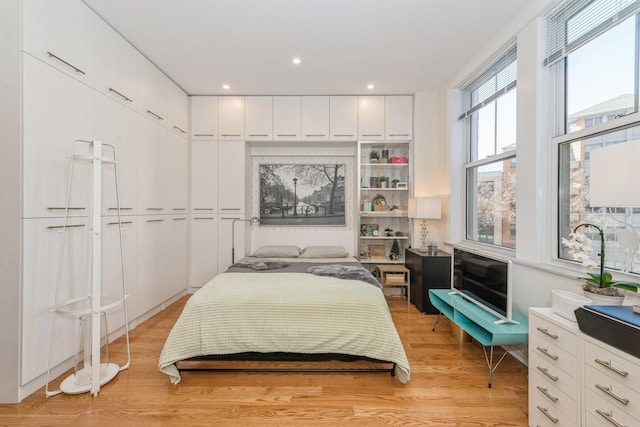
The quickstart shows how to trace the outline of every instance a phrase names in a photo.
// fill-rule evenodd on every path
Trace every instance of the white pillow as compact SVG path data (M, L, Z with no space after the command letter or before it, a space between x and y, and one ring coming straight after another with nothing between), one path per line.
M263 246L256 250L252 256L262 258L293 258L298 257L300 252L300 248L296 246L290 245L269 245L267 246Z
M347 250L342 246L308 246L301 251L298 258L344 258L349 256Z

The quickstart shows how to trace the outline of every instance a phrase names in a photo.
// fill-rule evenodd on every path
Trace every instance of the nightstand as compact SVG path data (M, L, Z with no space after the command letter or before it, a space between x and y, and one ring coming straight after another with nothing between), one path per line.
M404 289L404 294L407 299L407 303L410 304L411 298L411 290L410 285L411 277L410 270L401 265L393 264L382 264L376 266L377 274L379 280L383 287L400 287Z
M436 255L430 256L413 248L409 248L405 250L405 266L411 271L410 280L410 287L411 301L422 313L435 314L440 313L430 302L428 294L429 289L451 288L451 255L445 252L439 250Z

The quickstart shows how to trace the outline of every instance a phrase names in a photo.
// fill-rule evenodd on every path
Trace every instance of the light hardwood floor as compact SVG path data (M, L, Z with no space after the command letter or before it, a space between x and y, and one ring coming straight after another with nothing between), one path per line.
M291 373L185 372L180 385L171 385L166 376L157 370L157 361L165 339L188 297L185 297L131 332L132 361L130 369L122 372L111 382L103 387L96 398L89 395L60 395L45 399L43 389L16 405L0 405L0 426L263 426L267 425L290 426L373 426L386 425L409 426L527 426L527 368L508 354L493 376L493 388L487 388L488 372L481 345L474 343L461 343L452 337L449 322L445 319L439 323L436 332L431 332L436 315L423 315L399 297L389 297L388 301L395 322L407 352L411 368L411 379L406 386L386 373ZM122 360L123 343L119 340L109 345L112 361Z

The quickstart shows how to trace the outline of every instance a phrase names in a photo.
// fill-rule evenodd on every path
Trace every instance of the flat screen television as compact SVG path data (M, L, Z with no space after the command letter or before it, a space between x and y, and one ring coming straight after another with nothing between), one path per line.
M510 260L494 255L461 247L453 246L451 285L453 291L469 301L477 305L498 318L497 323L516 323L512 317L512 264Z

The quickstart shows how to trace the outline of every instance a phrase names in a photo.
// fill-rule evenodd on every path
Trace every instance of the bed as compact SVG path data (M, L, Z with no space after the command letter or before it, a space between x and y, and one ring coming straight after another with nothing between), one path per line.
M175 385L181 381L180 366L186 362L208 358L228 360L280 360L284 355L286 360L362 359L391 364L390 372L404 384L411 378L409 364L380 285L356 260L339 251L330 252L326 249L305 252L309 247L302 251L258 251L252 256L243 259L212 279L189 299L167 338L159 360L159 368ZM259 256L264 254L297 256Z

